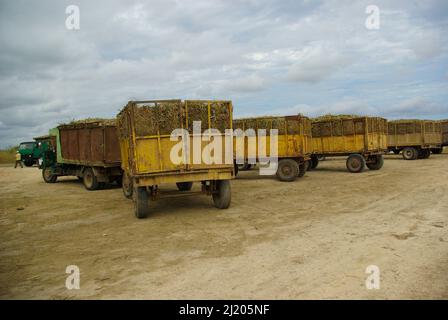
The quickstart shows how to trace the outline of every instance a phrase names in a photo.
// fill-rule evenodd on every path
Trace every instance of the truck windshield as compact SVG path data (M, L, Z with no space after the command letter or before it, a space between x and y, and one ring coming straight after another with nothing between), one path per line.
M20 144L19 148L20 150L33 149L35 144L30 142L31 143L24 143Z

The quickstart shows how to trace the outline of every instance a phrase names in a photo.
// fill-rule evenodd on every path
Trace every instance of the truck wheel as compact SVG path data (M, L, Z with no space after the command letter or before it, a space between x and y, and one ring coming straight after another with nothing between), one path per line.
M215 182L217 183L217 189L215 193L212 194L213 201L216 208L221 209L226 209L230 206L231 200L231 190L230 181L228 180L219 180Z
M179 191L190 191L192 187L193 183L194 182L178 182L180 183L176 183L177 187Z
M349 156L346 162L346 166L349 172L354 173L359 173L363 171L366 165L366 163L365 159L362 155L358 154L353 154Z
M146 189L146 187L136 187L134 191L135 195L134 204L134 210L135 216L139 219L147 218L149 214L149 198L148 193Z
M376 156L372 156L373 162L366 163L367 167L371 170L379 170L383 167L384 163L384 159L383 155L374 155Z
M57 175L53 175L50 167L44 167L42 171L43 180L47 183L55 183L57 180Z
M83 175L83 183L86 189L90 191L98 189L100 185L92 169L93 168L86 168Z
M295 180L299 173L299 166L297 162L295 160L291 159L281 159L278 163L277 173L276 174L279 180L282 181L290 182Z
M133 195L133 185L132 181L127 174L123 174L122 181L122 188L124 196L128 199L131 199Z
M35 162L33 160L27 159L24 161L24 163L26 167L31 167L33 166Z
M417 149L412 147L407 147L403 149L403 153L402 153L404 161L405 160L414 160L418 158L418 155L419 153Z

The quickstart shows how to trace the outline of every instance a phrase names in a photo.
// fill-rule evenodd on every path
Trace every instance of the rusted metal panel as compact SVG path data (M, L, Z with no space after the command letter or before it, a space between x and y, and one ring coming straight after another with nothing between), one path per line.
M120 166L120 154L116 126L109 124L106 125L101 122L93 123L81 123L62 125L58 127L59 131L62 158L64 163L68 163L92 166Z
M119 144L117 131L116 127L106 127L105 130L105 161L109 163L110 162L114 163L119 162L121 157L120 154L120 148Z

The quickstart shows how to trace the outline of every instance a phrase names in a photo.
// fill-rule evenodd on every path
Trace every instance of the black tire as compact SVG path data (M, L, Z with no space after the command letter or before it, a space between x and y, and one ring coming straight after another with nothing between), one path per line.
M214 202L214 206L219 209L226 209L230 206L231 200L231 190L230 181L228 180L220 180L216 181L216 192L212 194L213 202Z
M310 165L309 161L305 161L304 163L300 164L299 165L299 170L298 177L300 178L304 176Z
M116 186L122 187L123 181L123 176L117 176L114 181L116 181L114 182L118 185Z
M86 189L90 191L97 190L99 189L100 185L100 184L98 181L97 177L96 177L92 168L87 168L84 170L83 177L83 183Z
M239 172L240 171L246 171L250 169L252 165L246 162L243 164L237 164Z
M443 151L443 147L441 148L437 148L431 149L431 152L434 154L441 154Z
M412 147L407 147L403 149L403 151L402 155L404 160L414 160L418 158L419 153L417 149Z
M131 199L133 195L133 185L132 181L126 173L124 173L122 177L122 190L124 195L127 199Z
M180 183L176 183L177 187L179 191L190 191L193 185L193 182L178 182Z
M42 170L42 174L43 180L47 183L55 183L57 180L57 175L53 175L51 172L51 168L49 167L44 167Z
M143 219L148 217L149 213L149 198L148 193L146 187L136 187L134 191L134 210L135 216L139 219Z
M383 167L384 163L384 159L383 155L376 155L371 157L371 160L373 160L373 162L370 162L366 163L366 166L371 170L379 170Z
M419 158L424 159L426 159L430 157L431 153L430 149L422 149L419 154Z
M311 158L311 165L310 170L313 170L317 168L319 163L319 157L314 155Z
M346 162L346 166L349 172L354 173L358 173L362 172L365 168L366 164L365 158L360 154L353 154L348 157L348 158Z
M291 182L295 180L299 174L299 167L298 162L292 159L280 159L278 163L277 173L276 174L278 178L280 181Z
M27 167L32 167L34 164L36 162L30 159L26 159L25 161L24 159L24 165Z

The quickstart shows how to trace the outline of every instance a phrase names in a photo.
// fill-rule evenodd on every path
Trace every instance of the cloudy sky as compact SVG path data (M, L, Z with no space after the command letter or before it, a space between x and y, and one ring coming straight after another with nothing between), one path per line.
M114 117L128 100L168 98L197 99L232 99L236 116L301 113L312 116L328 113L347 113L381 115L390 118L448 118L448 1L408 0L379 1L237 0L65 1L36 1L0 0L0 148L49 132L49 128L66 121L88 117ZM66 29L66 7L73 4L80 8L80 30ZM380 9L380 29L366 29L366 6L374 4Z

